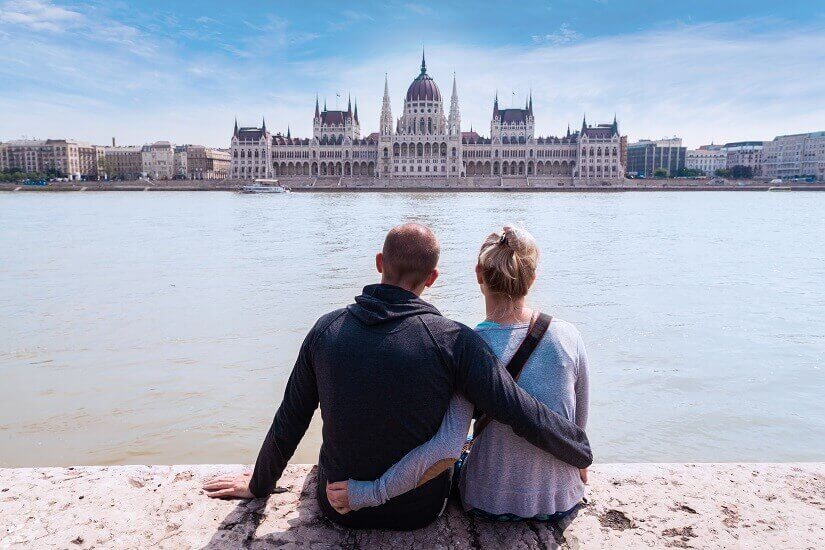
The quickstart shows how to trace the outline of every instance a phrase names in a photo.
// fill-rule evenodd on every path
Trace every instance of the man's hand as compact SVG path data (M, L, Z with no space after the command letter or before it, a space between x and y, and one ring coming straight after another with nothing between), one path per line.
M203 489L210 498L234 498L251 499L256 497L249 491L249 484L251 477L250 471L239 475L219 476L208 481L203 485Z
M589 469L585 468L579 470L581 479L584 484L588 484L588 470Z
M327 498L330 504L337 513L343 515L351 511L348 499L348 481L338 481L340 482L327 483L326 490Z

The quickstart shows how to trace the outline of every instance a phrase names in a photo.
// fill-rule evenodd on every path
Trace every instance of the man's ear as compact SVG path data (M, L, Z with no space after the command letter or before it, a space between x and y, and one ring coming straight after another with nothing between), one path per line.
M475 268L475 272L477 277L477 281L479 285L483 285L484 283L481 271L481 265L477 263Z
M439 272L437 268L432 271L426 280L424 284L425 288L428 288L432 286L438 277L439 276Z
M378 273L383 274L383 256L382 252L380 252L376 254L375 262Z

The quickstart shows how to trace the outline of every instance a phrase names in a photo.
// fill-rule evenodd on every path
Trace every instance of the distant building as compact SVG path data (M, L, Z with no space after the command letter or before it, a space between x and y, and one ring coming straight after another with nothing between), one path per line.
M727 156L727 168L731 168L735 166L745 166L751 168L754 176L758 176L762 175L762 154L764 141L744 141L742 142L735 142L724 144L723 149Z
M230 160L230 153L225 150L216 149L198 145L186 145L185 148L186 166L184 175L189 179L198 180L224 179L229 176Z
M823 181L825 177L825 131L810 133L778 136L771 141L765 143L762 155L763 174L770 178L791 178L807 176L813 176L819 181Z
M288 127L285 134L271 134L263 121L260 127L239 127L236 120L231 139L231 177L241 179L270 178L380 178L408 180L415 178L521 178L523 182L567 180L599 182L621 180L624 176L622 139L615 116L612 123L590 125L583 119L580 130L558 136L535 136L535 118L532 94L525 98L523 106L507 108L500 105L496 95L492 105L489 137L462 130L457 82L454 76L449 102L428 72L423 55L420 72L411 82L404 98L401 118L393 118L388 84L386 80L377 132L362 137L357 103L348 102L345 110L329 110L316 96L312 137L293 138Z
M686 147L682 146L681 138L654 140L642 140L628 145L627 172L642 175L648 178L653 177L657 169L664 169L670 177L676 176L681 169L685 167L686 155Z
M48 139L46 140L19 140L7 142L0 144L0 170L18 170L22 172L46 172L50 170L59 172L62 176L74 179L97 179L99 171L99 166L103 157L103 148L83 142L65 139Z
M142 174L143 170L142 146L113 146L104 148L105 168L106 174L109 179L137 180Z
M727 166L727 153L722 148L722 146L711 145L709 146L703 146L695 150L687 150L685 158L685 168L689 169L698 170L706 175L713 175L716 170L725 169Z
M142 172L146 174L149 178L159 180L166 180L171 179L175 175L174 171L175 163L175 149L173 145L167 141L159 141L149 145L142 146Z

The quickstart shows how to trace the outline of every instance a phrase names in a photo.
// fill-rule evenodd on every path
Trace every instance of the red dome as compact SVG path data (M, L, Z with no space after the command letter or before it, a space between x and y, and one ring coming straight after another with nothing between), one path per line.
M421 100L432 101L441 101L441 96L439 88L431 77L423 71L410 85L407 92L406 100L411 101L417 101Z

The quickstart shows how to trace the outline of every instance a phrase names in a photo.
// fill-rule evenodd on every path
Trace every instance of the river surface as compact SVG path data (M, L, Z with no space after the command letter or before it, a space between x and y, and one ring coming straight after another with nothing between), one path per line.
M588 428L597 462L823 461L825 453L825 194L803 193L446 194L362 193L241 196L229 193L86 193L0 193L0 466L151 463L252 463L274 414L303 336L319 315L350 302L363 285L378 281L373 259L387 229L404 220L422 221L433 228L442 242L441 278L425 296L447 315L471 325L483 320L483 306L473 272L475 256L484 235L509 221L522 222L535 234L544 254L531 303L548 313L575 323L584 335L590 357L592 406ZM318 414L292 461L316 462L320 437Z

